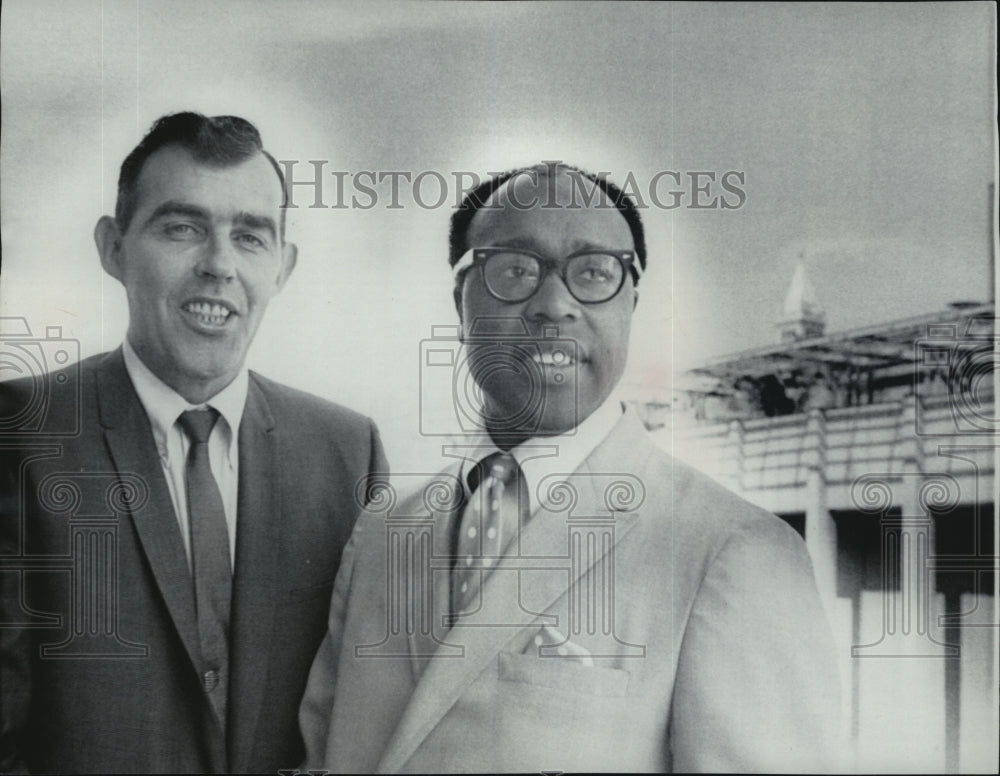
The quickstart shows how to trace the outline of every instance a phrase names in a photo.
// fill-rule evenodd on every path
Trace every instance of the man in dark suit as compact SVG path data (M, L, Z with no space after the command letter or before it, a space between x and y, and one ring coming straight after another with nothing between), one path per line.
M327 636L317 653L300 714L307 751L305 766L338 772L717 771L810 771L836 768L840 700L832 643L804 543L789 526L683 465L653 444L633 411L624 409L614 392L625 366L637 284L647 263L642 223L630 198L608 181L548 163L495 177L471 193L453 217L451 262L465 351L455 362L474 377L483 395L478 427L442 452L457 460L410 498L381 491L358 520L335 584Z
M253 125L240 118L181 113L161 118L122 164L115 217L101 217L94 233L102 265L126 289L130 318L124 346L45 375L38 374L0 385L7 423L0 444L2 488L2 769L38 772L270 772L297 765L304 750L295 717L313 655L323 635L333 578L372 476L387 469L376 427L364 416L248 372L245 356L270 299L281 289L296 263L296 246L284 240L283 179Z

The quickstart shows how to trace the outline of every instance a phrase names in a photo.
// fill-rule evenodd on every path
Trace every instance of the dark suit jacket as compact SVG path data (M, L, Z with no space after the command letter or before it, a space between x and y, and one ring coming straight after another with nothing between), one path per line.
M0 435L3 505L0 559L2 586L2 768L47 772L270 772L299 765L303 752L296 714L313 656L324 632L333 580L364 496L364 480L387 467L374 423L349 410L251 374L239 439L238 518L232 608L228 731L225 739L199 683L197 630L192 582L179 530L148 419L130 381L119 349L45 378L47 382L17 381L0 385L0 400L10 402L5 421L42 399L46 434L21 434L9 428Z
M622 771L807 772L838 769L840 699L833 645L803 540L782 521L746 502L655 447L634 415L628 412L576 471L531 484L538 511L491 571L468 620L450 629L441 621L448 608L450 538L457 515L445 493L459 487L454 466L408 498L382 493L359 518L335 585L328 632L314 663L300 715L307 748L306 767L339 772L455 772ZM558 628L577 650L537 644L544 624ZM592 656L590 663L572 658L581 648Z

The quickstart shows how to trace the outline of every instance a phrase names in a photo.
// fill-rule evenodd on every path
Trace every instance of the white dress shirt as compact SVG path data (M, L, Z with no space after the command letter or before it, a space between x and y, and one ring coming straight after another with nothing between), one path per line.
M190 568L191 564L191 549L185 478L185 467L190 441L177 421L182 412L210 407L221 414L209 438L209 456L211 469L219 488L226 517L231 562L235 568L239 455L238 450L238 434L248 391L248 371L244 367L232 382L204 404L193 406L157 377L143 362L127 340L122 345L126 370L149 419Z
M530 512L533 516L540 505L536 496L536 488L550 475L571 475L608 434L621 418L623 411L623 405L613 392L598 408L576 427L560 435L531 437L509 451L521 467L530 498ZM484 457L500 450L486 431L459 445L448 446L445 450L445 455L463 458L459 475L468 495L468 473Z

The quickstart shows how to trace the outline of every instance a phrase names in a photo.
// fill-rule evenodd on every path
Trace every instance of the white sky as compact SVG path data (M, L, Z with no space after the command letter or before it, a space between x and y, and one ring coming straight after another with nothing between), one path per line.
M266 145L280 159L325 160L330 171L478 172L554 158L610 174L621 183L630 171L643 188L659 170L745 172L746 205L738 210L646 209L650 264L634 326L629 384L653 388L668 385L672 366L770 342L796 259L802 253L831 331L936 310L953 300L989 298L988 184L995 179L995 10L992 3L908 4L520 4L308 2L130 2L7 0L1 9L3 316L25 316L36 333L56 325L88 355L119 345L126 326L124 293L100 268L91 235L98 216L112 212L119 163L160 114L186 109L242 115L259 125ZM374 209L301 209L290 213L290 238L300 245L300 266L269 312L250 357L252 366L280 380L347 404L375 417L397 450L415 433L420 393L420 345L435 324L455 324L446 254L449 207L416 208L404 184L400 209L387 209L388 185Z

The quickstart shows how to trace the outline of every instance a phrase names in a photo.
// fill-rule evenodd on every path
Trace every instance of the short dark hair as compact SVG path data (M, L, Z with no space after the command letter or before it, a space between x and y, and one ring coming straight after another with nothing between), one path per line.
M574 166L561 163L544 163L518 168L496 174L467 193L451 219L449 243L449 264L453 267L472 246L467 245L467 235L474 217L507 182L521 174L546 173L551 169L559 169L588 180L599 188L608 206L616 208L626 220L632 235L636 257L642 270L646 268L647 254L642 220L632 198L604 175L596 175ZM464 273L455 279L454 293L456 305L460 304ZM633 281L638 283L638 274L633 271Z
M127 231L136 209L137 184L144 164L153 153L168 145L178 145L190 151L196 160L213 165L228 166L244 161L259 153L269 160L277 175L284 198L285 189L284 176L274 157L264 149L259 132L251 122L236 116L221 116L209 117L193 112L180 112L159 117L145 136L124 160L120 168L115 214L116 222L121 233ZM282 206L280 217L280 236L284 238L285 210Z

